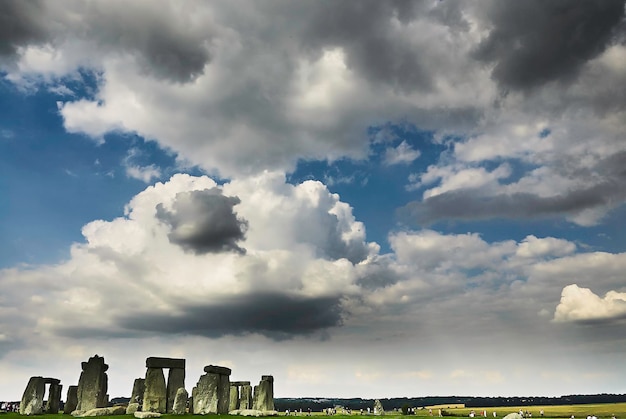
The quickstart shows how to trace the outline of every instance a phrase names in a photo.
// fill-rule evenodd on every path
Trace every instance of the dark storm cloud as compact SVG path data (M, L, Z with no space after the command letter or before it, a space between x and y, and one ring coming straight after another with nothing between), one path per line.
M493 2L488 14L494 26L489 35L479 46L474 55L479 60L496 64L491 75L502 87L522 90L535 87L554 80L562 80L574 77L586 62L600 54L611 41L617 27L624 16L624 0L589 1L585 0L529 0L510 2Z
M190 334L214 338L229 335L243 335L253 333L261 334L276 340L280 340L299 335L307 335L325 329L342 324L340 297L328 297L306 298L269 293L221 298L218 302L192 306L179 307L176 314L149 314L125 315L118 317L117 323L122 327L135 330L171 334Z
M431 72L420 59L418 52L411 45L410 41L393 33L392 19L396 18L405 25L414 19L419 10L420 2L404 1L373 1L325 1L317 2L302 37L305 45L320 51L326 47L341 46L346 54L348 66L373 82L389 84L403 91L420 90L430 90L432 86Z
M168 235L170 242L179 245L185 249L199 254L211 252L233 251L245 254L245 249L238 247L237 242L244 239L247 228L247 221L238 218L232 208L240 202L239 197L224 196L219 188L212 188L199 191L183 192L177 194L172 211L166 210L162 203L156 206L156 217L171 227L171 231Z
M86 5L85 14L91 35L106 49L124 50L136 55L145 72L160 78L181 82L191 81L202 73L205 65L210 60L206 34L195 31L190 22L183 20L191 17L181 17L165 3L148 10L140 3L126 2L100 2Z
M421 202L412 202L398 211L401 218L417 220L421 224L428 225L439 220L452 219L526 218L569 215L573 215L587 209L610 205L615 198L623 199L623 191L626 186L622 183L606 182L592 187L568 192L561 195L549 197L542 197L528 193L500 194L489 196L485 196L480 189L468 189L446 192L427 199Z
M40 1L4 0L0 3L0 55L10 55L15 54L18 47L28 45L29 43L42 41L46 35L44 24L42 3Z
M425 225L444 219L461 219L466 220L496 218L526 218L575 215L585 210L603 207L611 209L623 203L626 196L626 152L620 152L599 161L593 171L580 169L568 172L566 176L580 177L582 180L597 177L604 179L589 187L568 190L557 196L544 197L529 193L522 193L486 195L481 189L466 189L449 191L426 199L420 202L415 201L398 210L398 215L401 219L415 221ZM569 163L561 162L564 166Z

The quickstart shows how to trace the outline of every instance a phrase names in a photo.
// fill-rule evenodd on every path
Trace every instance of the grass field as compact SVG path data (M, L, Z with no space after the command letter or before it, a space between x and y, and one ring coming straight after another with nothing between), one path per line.
M614 415L619 419L626 419L626 403L608 403L604 404L567 405L559 406L534 406L474 408L460 408L444 409L447 413L444 418L467 418L472 410L477 413L476 419L480 419L479 413L486 409L488 419L493 419L493 411L496 411L498 418L502 418L507 414L521 410L531 412L532 418L541 419L540 410L544 410L544 418L570 418L573 414L577 419L585 418L589 415L594 415L599 419L609 419ZM416 410L414 417L424 417L437 419L438 409L433 409L433 416L430 415L428 409ZM48 414L46 415L37 415L35 419L52 419L73 418L68 415L56 414ZM0 413L0 419L25 419L16 413ZM194 415L161 415L165 419L173 419L190 418ZM215 419L234 419L234 416L226 415L205 415ZM130 416L101 416L97 419L119 419L130 418ZM389 418L402 417L400 413L387 412L384 416ZM342 419L350 416L338 414L332 417L336 419ZM314 412L313 416L327 416L323 413ZM293 416L306 418L306 414ZM360 416L357 412L351 416ZM373 419L375 415L369 415ZM280 416L285 416L282 412Z

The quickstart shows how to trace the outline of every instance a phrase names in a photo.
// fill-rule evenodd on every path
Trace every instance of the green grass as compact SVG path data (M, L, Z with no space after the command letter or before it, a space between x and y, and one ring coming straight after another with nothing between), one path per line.
M610 419L613 414L618 419L626 419L626 403L608 403L602 404L567 405L557 406L534 406L471 408L442 409L448 413L443 419L450 419L457 418L468 419L469 414L473 409L477 414L483 410L487 410L488 419L493 419L492 412L496 410L498 418L503 418L506 414L522 410L529 411L534 419L541 419L540 410L544 410L544 418L570 418L572 414L577 419L584 419L589 415L594 415L600 419ZM37 415L35 419L72 419L70 415L54 414ZM433 409L433 416L429 416L428 409L419 409L414 417L423 417L437 419L437 409ZM24 419L24 416L15 413L0 414L0 419ZM96 417L100 419L114 419L135 418L129 415L121 415L119 416L106 416ZM182 417L190 419L192 415L165 415L160 416L165 419L178 419ZM206 415L213 419L234 419L234 416L226 415ZM385 418L397 418L402 417L401 413L386 412ZM339 414L331 417L337 419L347 418L350 416ZM307 419L306 414L290 417L294 418ZM313 416L326 416L325 414L318 412L313 412ZM353 416L359 416L358 411L354 411ZM368 416L372 419L377 417L373 415ZM477 415L476 419L482 418Z

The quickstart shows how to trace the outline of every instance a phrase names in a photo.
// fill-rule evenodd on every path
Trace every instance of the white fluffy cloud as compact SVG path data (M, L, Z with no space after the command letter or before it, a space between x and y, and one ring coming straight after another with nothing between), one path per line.
M597 322L602 323L626 319L626 293L613 291L607 292L603 298L595 294L588 288L582 288L575 284L563 288L560 302L556 309L554 316L554 321L559 322L572 322L587 323Z

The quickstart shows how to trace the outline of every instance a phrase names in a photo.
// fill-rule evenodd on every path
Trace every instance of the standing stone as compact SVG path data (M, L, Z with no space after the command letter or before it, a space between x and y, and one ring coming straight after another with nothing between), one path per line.
M45 389L45 383L44 378L40 376L30 378L21 400L19 413L22 415L37 415L43 413L43 400Z
M61 398L62 386L59 379L45 379L50 383L48 394L48 399L44 411L46 413L54 414L58 414L60 409L60 402Z
M253 400L252 395L252 387L249 382L241 386L240 394L239 409L243 410L246 409L252 409L252 404Z
M77 392L78 386L73 385L68 387L68 388L65 405L64 406L64 414L69 414L76 409L78 402L77 396Z
M381 401L377 399L374 401L373 410L375 415L384 415L385 413L381 402L379 402Z
M145 378L138 378L134 380L132 392L131 397L129 403L137 403L142 406L143 400L143 395L145 391Z
M107 396L108 378L106 372L109 366L104 362L104 358L96 355L86 362L82 362L82 371L78 382L77 397L78 401L77 410L87 411L96 408L106 407L107 401Z
M166 405L167 413L172 413L173 406L174 402L178 389L184 388L185 382L185 368L170 368L168 375L167 386L167 403Z
M208 373L201 376L195 389L196 393L192 393L193 401L193 414L217 414L219 377L219 374L210 374Z
M239 386L231 382L230 387L230 392L229 409L228 407L229 412L235 410L239 408Z
M143 406L142 411L147 412L152 412L165 413L167 404L167 391L165 379L162 368L148 368L146 373L145 382L145 389L143 399Z
M197 387L193 387L192 390L192 394L188 401L189 408L189 412L190 414L194 414L194 401L196 397L197 393Z
M197 386L196 394L192 393L193 397L193 406L194 414L227 414L229 405L230 395L230 386L229 377L232 371L226 367L209 365L204 368L206 374L200 377Z
M186 407L188 399L188 393L184 387L180 387L176 392L172 408L172 413L178 415L184 415L186 412Z
M273 380L274 382L273 376L269 375L263 375L260 382L258 386L255 386L254 391L254 403L253 409L264 411L271 411L275 410L274 407Z
M228 414L229 410L230 398L230 386L229 375L220 374L220 379L218 391L218 414Z

